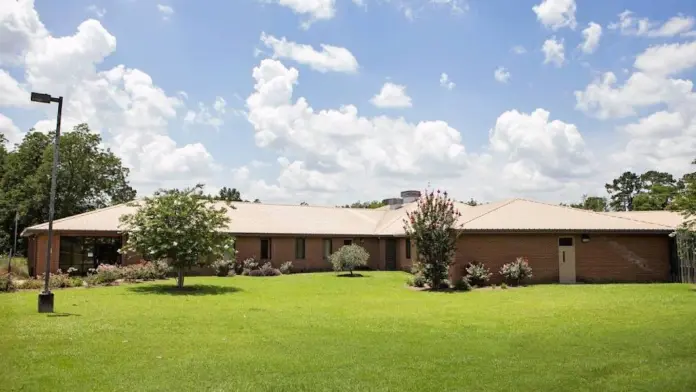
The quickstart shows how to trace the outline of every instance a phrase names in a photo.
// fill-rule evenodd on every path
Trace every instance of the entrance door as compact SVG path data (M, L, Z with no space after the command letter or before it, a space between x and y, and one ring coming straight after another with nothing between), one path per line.
M386 261L385 269L391 271L396 270L396 259L397 243L396 239L386 239L385 250L385 263Z
M558 241L559 272L559 283L576 283L575 249L574 244L574 237L560 237Z

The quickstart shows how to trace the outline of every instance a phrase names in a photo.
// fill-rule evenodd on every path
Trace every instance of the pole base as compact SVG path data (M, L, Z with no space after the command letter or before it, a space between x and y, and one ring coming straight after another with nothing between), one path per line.
M41 292L38 297L38 313L54 313L54 294L49 291L47 292Z

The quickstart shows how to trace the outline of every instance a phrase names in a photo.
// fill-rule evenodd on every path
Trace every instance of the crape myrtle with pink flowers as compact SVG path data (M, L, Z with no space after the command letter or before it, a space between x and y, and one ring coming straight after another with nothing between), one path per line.
M456 244L459 233L457 229L457 219L462 215L455 207L454 202L446 192L426 190L417 203L417 209L407 212L407 216L404 220L404 229L417 251L417 258L414 262L414 272L423 276L427 285L434 290L441 288L447 279L449 268L453 261L456 250Z

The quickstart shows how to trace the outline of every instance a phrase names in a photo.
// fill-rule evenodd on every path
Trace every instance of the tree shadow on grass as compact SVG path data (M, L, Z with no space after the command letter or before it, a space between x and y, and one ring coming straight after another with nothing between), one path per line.
M142 294L148 294L193 296L212 295L221 295L235 293L243 290L238 288L229 286L203 285L186 285L182 288L178 288L174 285L156 284L155 285L137 286L129 287L128 290L135 293Z
M352 275L349 273L342 273L337 275L337 277L355 278L370 277L369 275L363 275L359 273L353 273Z
M73 316L77 317L81 316L80 314L68 313L50 313L46 315L48 316L46 317L73 317Z

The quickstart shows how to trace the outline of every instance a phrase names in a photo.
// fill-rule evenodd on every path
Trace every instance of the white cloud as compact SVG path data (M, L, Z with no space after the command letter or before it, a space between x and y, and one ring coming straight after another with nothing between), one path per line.
M215 111L221 114L224 114L226 110L226 102L223 97L218 96L216 98L213 106Z
M500 66L494 72L494 76L495 80L501 83L507 83L511 77L511 75L509 71L504 67Z
M11 148L16 144L21 142L24 136L24 135L14 123L11 119L0 113L0 134L4 136L7 140L7 147Z
M379 93L369 101L374 105L381 108L403 108L412 106L411 98L406 94L406 86L387 82L382 87Z
M157 8L161 15L164 21L165 20L169 20L169 19L174 13L174 9L170 6L161 4L157 4Z
M602 27L598 24L593 22L589 22L588 27L582 31L583 38L583 42L579 46L583 52L589 54L594 52L599 45L600 40L602 33Z
M452 90L456 85L455 83L450 80L448 74L446 73L441 73L440 80L440 86L445 88L449 90Z
M564 27L575 28L577 24L575 17L576 7L575 0L543 0L540 4L533 6L532 9L536 15L538 20L545 26L555 31Z
M326 173L342 173L347 185L358 186L347 180L351 174L362 173L361 177L368 181L372 178L405 178L430 175L436 177L457 175L467 164L467 157L460 133L441 121L424 121L417 124L408 123L404 119L381 116L370 118L359 116L356 106L348 105L338 109L314 110L303 97L293 101L293 88L299 76L297 69L285 67L280 61L265 59L254 70L255 92L247 98L248 118L254 128L257 146L280 152L289 160L302 162L296 170L319 171Z
M352 0L354 4L360 7L365 7L366 5L365 0Z
M116 39L97 20L88 20L80 24L73 35L54 37L46 29L39 19L31 1L3 2L0 13L0 58L12 61L23 73L26 90L45 91L65 98L63 110L63 129L67 132L78 123L87 122L93 130L102 133L105 145L111 148L131 170L130 179L139 190L162 186L171 181L181 180L183 175L204 179L218 168L204 146L198 143L179 146L168 135L168 124L184 106L180 98L168 95L144 72L121 65L109 69L97 70L98 65L116 49ZM40 105L35 107L45 112L47 119L38 121L35 126L39 131L53 129L55 120L55 105ZM5 42L5 32L9 32L12 39Z
M318 51L313 48L309 45L299 44L289 41L284 37L278 39L272 36L262 33L260 38L264 45L273 50L273 58L286 58L308 66L320 72L330 72L328 71L351 73L357 72L359 66L357 60L349 50L345 48L324 44L320 45L322 50Z
M596 171L592 155L586 148L585 142L576 126L557 120L549 121L550 113L543 109L537 109L530 114L522 113L516 110L507 111L500 115L496 121L494 128L490 130L490 148L493 154L504 154L504 158L507 162L504 167L503 177L519 190L540 189L557 189L563 186L563 182L576 178L588 177Z
M95 5L91 5L87 7L87 11L88 11L93 14L99 19L103 18L104 17L106 13L106 9L102 7L103 8L100 8Z
M511 49L512 52L518 55L521 55L526 53L527 51L525 47L521 45L517 45L512 48Z
M619 30L621 34L625 35L649 37L655 38L658 37L670 37L678 35L689 35L695 33L690 31L694 26L696 20L690 16L678 15L671 18L663 23L649 20L648 18L636 18L632 11L626 10L619 14L619 21L608 25L609 29L614 30Z
M332 19L335 15L336 11L335 4L335 0L265 0L265 2L275 3L288 8L292 10L294 13L308 16L308 19L301 24L302 29L307 29L316 21Z
M564 43L562 39L560 41L556 40L555 36L543 42L542 50L545 56L544 64L552 63L558 67L562 66L565 60L564 53Z
M634 65L637 70L655 75L675 75L696 66L696 40L688 43L679 43L656 46L651 47L636 57Z
M21 107L28 106L30 102L30 94L23 88L19 84L9 73L2 69L0 69L0 106L14 106Z
M647 169L667 171L678 174L688 170L696 147L696 94L693 90L693 81L678 79L669 77L676 74L696 67L696 62L692 60L694 47L691 43L664 45L651 47L638 55L634 64L635 70L623 84L618 84L616 76L610 72L605 73L601 78L594 81L583 90L575 92L577 102L576 107L590 115L603 119L642 116L634 122L618 127L625 140L625 147L619 152L611 155L616 165L638 171Z

